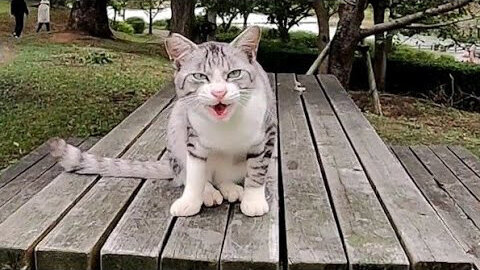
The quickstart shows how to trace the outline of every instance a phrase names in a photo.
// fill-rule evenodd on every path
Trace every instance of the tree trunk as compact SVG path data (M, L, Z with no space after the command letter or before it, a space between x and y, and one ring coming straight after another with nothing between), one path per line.
M287 27L281 26L279 24L278 28L280 40L283 42L287 42L291 39L290 38Z
M248 25L248 18L250 13L244 13L243 16L243 29L246 29Z
M172 0L171 3L172 16L171 21L171 32L178 33L190 39L194 39L194 33L195 19L194 10L196 1L190 0Z
M207 20L210 24L215 25L216 25L217 13L216 11L212 9L208 9L207 12ZM207 35L207 41L214 41L215 39L215 31L211 32L210 31Z
M151 6L150 4L149 13L149 35L153 35L153 11Z
M113 35L109 27L107 12L107 0L78 0L74 2L71 12L68 29L72 30L85 32L91 35L96 37L107 38L112 38Z
M339 80L343 86L348 88L349 84L350 75L354 58L354 53L360 38L360 26L364 16L364 10L367 0L357 0L355 4L342 2L339 7L339 13L340 19L338 24L336 33L331 44L329 62L329 73L335 75Z
M330 40L329 27L329 16L327 8L325 6L324 0L315 0L312 4L314 10L315 10L319 32L317 39L317 46L319 51L321 53ZM318 70L319 73L327 73L328 69L328 58L326 58L319 67Z
M377 89L382 92L385 91L385 86L387 62L387 53L386 46L385 33L383 32L375 35L374 58L373 67ZM373 1L374 23L379 24L384 22L384 20L386 5L381 1Z

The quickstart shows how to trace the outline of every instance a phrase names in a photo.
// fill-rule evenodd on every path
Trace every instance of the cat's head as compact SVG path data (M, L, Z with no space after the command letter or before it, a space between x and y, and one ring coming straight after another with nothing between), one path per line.
M198 45L178 34L173 34L166 39L165 45L170 58L174 63L176 69L175 76L175 84L178 98L183 99L189 107L206 116L213 121L228 121L235 112L239 106L245 106L254 90L257 73L256 64L256 55L261 35L260 27L253 26L246 29L230 43L208 42Z

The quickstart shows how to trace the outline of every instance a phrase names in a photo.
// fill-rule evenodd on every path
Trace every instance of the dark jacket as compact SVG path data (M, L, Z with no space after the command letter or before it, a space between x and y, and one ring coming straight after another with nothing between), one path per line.
M15 16L19 16L24 14L24 13L28 15L29 13L25 0L12 0L11 3L11 14Z

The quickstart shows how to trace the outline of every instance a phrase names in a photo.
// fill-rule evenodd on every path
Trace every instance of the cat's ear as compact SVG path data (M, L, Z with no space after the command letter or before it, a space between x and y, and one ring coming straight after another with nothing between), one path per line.
M185 37L181 35L176 33L172 33L169 37L166 38L165 43L165 47L170 59L170 60L177 61L198 47L197 46L196 44Z
M255 59L261 37L261 28L257 26L253 26L249 27L245 30L233 40L230 44L232 46L240 49L246 53L249 57L251 59Z

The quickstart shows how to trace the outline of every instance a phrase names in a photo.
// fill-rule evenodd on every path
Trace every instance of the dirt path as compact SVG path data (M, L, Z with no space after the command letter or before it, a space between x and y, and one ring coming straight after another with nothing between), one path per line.
M0 65L2 65L7 62L14 58L15 54L14 50L12 47L5 43L1 44L0 45Z

